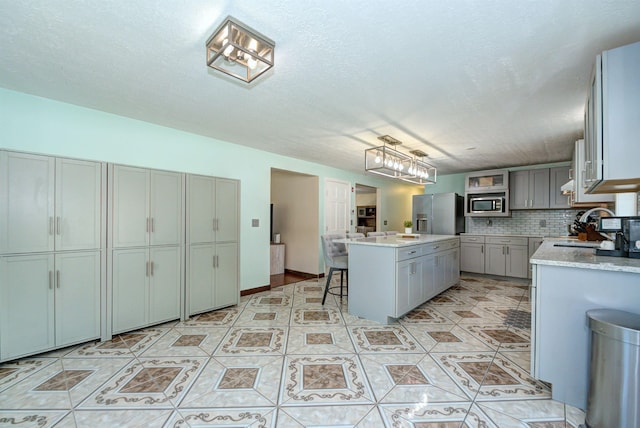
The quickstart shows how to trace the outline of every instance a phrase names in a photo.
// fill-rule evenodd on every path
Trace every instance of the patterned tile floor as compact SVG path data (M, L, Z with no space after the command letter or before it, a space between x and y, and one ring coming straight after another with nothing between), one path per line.
M196 316L185 322L174 322L117 336L108 343L93 342L0 365L0 426L23 427L396 427L434 428L495 427L575 428L584 422L584 412L551 400L549 387L529 377L530 331L525 319L530 310L527 282L467 275L455 286L387 327L347 314L347 301L329 295L326 306L321 306L322 280L307 280L243 298L239 306Z

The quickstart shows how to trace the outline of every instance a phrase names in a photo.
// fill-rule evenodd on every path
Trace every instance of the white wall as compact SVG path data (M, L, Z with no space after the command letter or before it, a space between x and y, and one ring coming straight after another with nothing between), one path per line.
M285 269L317 275L320 273L318 261L319 255L319 191L319 182L318 177L293 173L274 169L271 173L271 201L274 205L274 233L280 233L282 242L285 246Z
M0 88L0 148L51 155L102 161L136 166L239 179L241 183L240 254L240 281L242 290L269 285L269 246L270 182L271 168L303 173L319 177L319 198L317 208L319 221L318 236L323 227L324 178L333 178L350 182L355 187L356 182L381 189L381 207L383 214L390 224L382 230L399 230L403 220L411 216L410 193L416 191L416 186L406 185L399 181L355 173L249 148L194 134L116 115ZM261 227L251 227L251 219L259 219ZM354 208L353 219L355 224L355 191L351 201ZM318 256L317 263L321 272L324 264Z

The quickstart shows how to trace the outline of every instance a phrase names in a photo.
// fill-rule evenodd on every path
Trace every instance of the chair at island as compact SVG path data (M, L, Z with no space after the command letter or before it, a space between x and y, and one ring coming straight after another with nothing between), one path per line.
M365 238L365 234L363 233L356 232L354 233L348 233L347 232L346 237L350 239L354 239Z
M348 269L348 254L346 246L344 243L334 242L339 239L345 239L346 235L336 234L321 235L322 250L325 266L330 268L327 278L322 301L322 305L324 305L329 292L331 279L334 272L339 271L340 273L340 297L343 298L343 284L344 274ZM347 291L348 289L348 276L347 278ZM330 292L333 294L338 295L338 293Z
M388 235L396 235L399 233L396 231L386 231L385 234Z
M386 236L386 233L381 231L379 232L369 232L367 233L367 237L384 236Z

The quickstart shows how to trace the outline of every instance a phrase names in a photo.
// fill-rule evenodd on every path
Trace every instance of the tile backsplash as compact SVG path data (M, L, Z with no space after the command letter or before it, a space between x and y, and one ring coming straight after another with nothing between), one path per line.
M565 210L518 210L512 211L512 217L466 217L466 233L489 234L522 235L535 236L564 236L568 235L568 226L573 223L580 209L569 209Z

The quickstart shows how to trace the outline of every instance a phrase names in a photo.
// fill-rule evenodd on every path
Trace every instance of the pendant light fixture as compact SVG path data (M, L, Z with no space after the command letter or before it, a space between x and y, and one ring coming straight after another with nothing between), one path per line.
M411 151L413 157L397 150L397 146L402 144L400 141L388 135L384 135L377 138L383 142L383 146L376 147L365 150L365 171L385 176L391 178L395 178L416 184L432 184L436 182L436 177L437 173L436 168L423 160L428 154L418 150Z
M274 56L275 42L229 15L209 38L206 43L207 55L207 66L248 83L252 81L274 66Z

